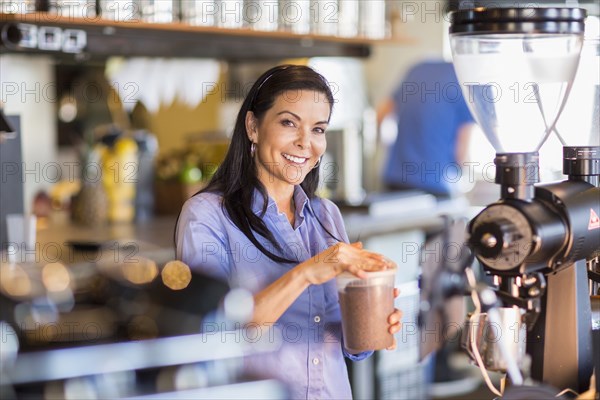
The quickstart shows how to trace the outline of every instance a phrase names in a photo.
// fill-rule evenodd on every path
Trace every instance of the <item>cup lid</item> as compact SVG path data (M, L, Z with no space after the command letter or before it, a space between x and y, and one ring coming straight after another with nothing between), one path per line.
M395 274L398 268L394 267L383 270L373 271L364 271L366 275L366 279L376 278L381 277L387 277ZM353 274L349 272L343 272L337 276L337 278L344 279L361 279Z

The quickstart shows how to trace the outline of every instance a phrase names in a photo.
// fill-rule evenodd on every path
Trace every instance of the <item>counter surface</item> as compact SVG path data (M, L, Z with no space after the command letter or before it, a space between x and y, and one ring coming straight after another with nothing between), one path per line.
M348 235L351 242L365 239L375 236L380 236L393 233L415 230L421 230L426 232L437 231L444 227L444 215L453 218L472 218L478 209L470 206L465 198L442 200L437 200L428 194L409 201L399 200L383 207L373 208L373 212L369 212L362 207L354 208L341 207Z
M121 257L132 257L136 255L142 255L159 263L165 263L175 258L174 245L174 230L177 216L160 216L144 222L111 224L92 227L75 225L67 220L54 220L49 223L48 228L37 230L37 242L36 257L38 262L46 262L59 261L69 264L81 262L93 262L100 255L97 253L118 252Z
M36 256L39 256L41 262L59 261L70 264L85 261L94 261L90 255L100 250L128 252L132 255L137 254L145 256L159 263L164 263L175 258L174 243L174 234L176 215L156 217L146 222L127 224L115 224L93 227L87 227L75 225L66 220L55 220L50 222L47 228L38 230ZM443 228L445 215L455 218L464 217L471 218L476 211L468 207L464 200L445 200L433 204L433 206L406 207L399 203L383 211L370 212L368 208L340 206L350 241L356 241L398 232L414 230L434 231Z

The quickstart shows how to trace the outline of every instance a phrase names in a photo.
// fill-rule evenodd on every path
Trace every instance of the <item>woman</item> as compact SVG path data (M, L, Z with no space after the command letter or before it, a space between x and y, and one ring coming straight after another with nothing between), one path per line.
M263 74L252 87L239 112L228 153L207 188L187 201L181 213L176 234L178 257L193 269L248 289L254 294L253 325L268 326L276 323L283 335L282 349L269 361L262 360L259 370L288 383L292 398L352 398L343 355L353 360L364 359L372 353L349 354L343 346L340 325L340 314L334 277L346 271L363 278L366 270L380 270L390 267L389 262L381 255L364 250L359 243L347 244L348 240L339 210L332 202L314 196L320 176L318 166L326 148L326 131L334 100L326 79L307 66L282 65L271 69ZM395 334L400 328L401 312L397 310L389 316L390 332Z

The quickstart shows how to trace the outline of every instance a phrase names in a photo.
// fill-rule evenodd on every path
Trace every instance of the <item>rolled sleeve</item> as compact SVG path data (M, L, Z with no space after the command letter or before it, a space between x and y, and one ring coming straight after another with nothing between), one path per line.
M372 355L375 351L369 351L363 352L356 354L352 354L348 352L347 351L342 342L342 350L345 357L353 361L360 361L365 359Z

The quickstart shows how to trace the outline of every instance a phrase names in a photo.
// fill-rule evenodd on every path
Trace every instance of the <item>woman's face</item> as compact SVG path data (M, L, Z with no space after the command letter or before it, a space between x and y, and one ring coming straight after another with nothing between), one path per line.
M331 108L326 96L318 92L307 90L291 90L282 93L276 97L273 105L264 115L261 121L257 121L252 112L248 112L246 119L246 127L250 140L256 144L255 158L259 179L268 190L286 186L300 184L317 163L325 151L326 147L325 131L328 125Z

